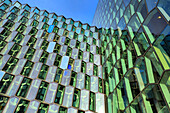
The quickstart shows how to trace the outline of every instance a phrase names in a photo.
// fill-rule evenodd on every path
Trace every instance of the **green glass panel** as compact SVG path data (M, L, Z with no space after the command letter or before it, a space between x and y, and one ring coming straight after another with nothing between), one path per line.
M62 56L61 55L57 55L54 63L55 66L60 66Z
M61 83L61 81L63 73L63 69L59 68L57 68L56 77L55 75L54 81L58 83Z
M39 73L38 78L45 80L48 70L49 66L43 64Z
M84 29L81 29L81 34L84 34Z
M103 93L103 88L102 83L102 79L99 78L99 92L102 93Z
M86 64L83 60L82 62L81 68L81 72L86 73Z
M53 25L57 26L58 25L58 21L56 20L54 20Z
M40 105L37 113L47 113L49 105L47 104L41 103Z
M58 33L59 28L58 27L54 27L53 31L54 33Z
M21 75L28 76L29 76L30 73L33 67L33 62L29 61L27 61L23 68L21 72Z
M28 18L24 17L22 17L19 22L23 23L21 24L26 24L28 20Z
M59 113L67 113L67 108L60 106L59 111Z
M61 44L60 46L57 42L56 45L54 49L55 54L56 53L59 53L61 46Z
M7 42L0 40L0 52L1 52L3 48L4 48L7 43Z
M77 73L73 71L72 71L70 83L70 85L75 87L76 85Z
M14 75L13 75L6 73L5 74L0 82L0 92L2 93L6 93L7 90L14 78Z
M44 101L45 97L48 87L49 83L42 81L39 88L36 98L37 99L43 101Z
M73 98L73 106L78 108L79 107L80 99L80 90L76 88L75 87Z
M96 39L93 38L93 45L96 45Z
M25 77L24 78L16 94L16 96L18 96L25 97L30 87L32 81L33 80Z
M12 48L11 49L8 54L12 56L16 56L20 50L21 48L21 46L17 44L14 44Z
M42 29L47 30L48 30L48 26L49 28L48 24L45 23L42 28Z
M90 90L90 76L86 75L85 76L85 89Z
M64 34L62 35L67 36L68 36L68 31L66 30L64 30Z
M13 113L25 113L29 104L29 101L22 99L21 99L18 104L16 110L15 108L15 112Z
M0 113L2 113L4 108L5 107L7 103L9 98L2 95L0 95Z
M44 31L41 37L41 38L46 39L48 39L48 35L50 34L46 31Z
M0 34L0 39L4 40L11 34L11 30L10 32L9 30L5 28Z
M79 49L80 47L80 42L78 41L76 41L76 48Z
M74 35L73 39L78 39L78 34L76 33L74 33Z
M62 103L63 98L64 96L65 86L63 86L59 84L58 87L57 93L56 94L55 101L54 102L61 105Z
M83 41L86 42L87 42L87 36L84 35Z
M37 29L33 27L29 33L29 35L35 36L38 30Z
M90 46L91 45L87 44L86 51L90 52Z
M35 49L31 48L30 47L24 57L25 58L29 60L31 60L35 52Z
M78 110L78 113L85 113L85 111Z
M65 45L68 45L69 46L70 39L66 37L65 41Z
M14 24L15 23L9 20L4 24L3 28L4 27L8 29L12 28L12 27Z
M96 102L95 98L95 94L96 93L90 92L90 97L89 104L89 108L91 111L95 111L95 102Z
M41 62L45 64L47 60L49 53L45 51L44 50L40 58L39 62Z
M37 39L33 37L31 37L27 43L28 46L33 47Z
M83 59L83 51L79 50L78 59Z
M18 15L16 15L13 13L11 13L8 17L8 19L14 21L17 16Z
M48 46L49 42L45 40L44 40L41 46L41 49L46 50Z
M66 28L67 26L67 24L65 23L63 23L62 28Z
M35 20L34 19L31 25L31 26L36 27L38 26L39 22Z
M90 53L90 62L94 63L93 62L94 57L92 53Z
M108 97L109 92L109 88L108 83L107 81L104 81L104 92Z
M14 39L12 40L15 42L19 44L22 40L24 37L24 35L23 35L19 33L18 33Z
M8 61L2 70L3 70L10 73L12 72L18 61L18 59L11 57L10 57Z
M94 72L94 75L97 76L98 76L98 66L96 65L94 65L94 70L93 68Z
M39 18L39 15L35 13L32 18L36 20L40 19Z
M24 30L26 29L26 26L21 24L18 28L17 31L21 33L25 31Z
M67 50L66 54L67 56L71 56L72 52L72 48L68 47Z
M90 37L93 37L93 32L90 31Z

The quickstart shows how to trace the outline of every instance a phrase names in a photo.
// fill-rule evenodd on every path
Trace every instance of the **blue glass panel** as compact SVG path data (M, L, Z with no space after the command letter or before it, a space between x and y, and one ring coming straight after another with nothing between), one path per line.
M149 12L156 6L158 0L146 0L147 5L148 9L148 13Z
M70 66L72 65L68 65L68 68L70 71L72 67Z
M126 26L124 18L122 17L118 25L118 27L122 30L124 30Z
M0 80L1 80L3 76L5 73L6 72L0 71Z
M170 15L170 0L159 0L158 7L163 9L168 15L169 17ZM164 14L164 13L163 12L163 14Z
M48 33L51 33L53 31L54 27L54 25L50 25L48 29Z
M125 7L126 6L129 4L130 0L124 0Z

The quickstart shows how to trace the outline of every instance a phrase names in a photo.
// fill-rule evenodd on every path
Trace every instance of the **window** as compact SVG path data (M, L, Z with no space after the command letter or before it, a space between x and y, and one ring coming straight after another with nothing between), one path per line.
M20 44L20 43L24 37L25 36L20 33L19 32L13 40L15 42L19 44Z
M5 28L0 34L0 39L4 40L11 34L11 30L10 32L9 30Z
M36 20L40 19L39 18L39 15L35 13L32 18Z
M10 11L16 14L19 10L17 7L15 7Z
M28 18L24 17L22 17L19 22L23 23L21 24L26 24L28 20Z
M33 37L31 37L27 43L28 46L33 47L37 39Z
M31 48L29 48L27 52L28 53L26 53L24 58L29 59L27 60L31 60L35 52L35 49Z
M21 15L25 16L26 18L29 14L29 12L25 10Z
M5 12L6 11L0 10L0 18L4 16Z
M41 21L47 23L49 19L50 18L44 17L45 18Z
M26 28L26 26L22 24L17 28L17 30L18 32L23 33Z
M30 10L30 7L27 5L23 8L28 11Z
M8 17L8 19L14 21L17 16L18 15L16 15L13 13L11 13Z
M8 29L12 28L12 27L14 24L15 23L9 20L4 24L3 28L4 27Z
M21 46L17 44L14 44L12 48L11 49L8 54L12 56L16 56L20 50L21 48Z
M28 60L25 64L21 72L21 75L27 76L28 77L33 67L33 62L32 62ZM21 93L21 92L20 91L20 93Z
M4 4L0 6L0 10L1 9L5 11L8 7L8 5Z
M18 60L17 58L12 57L11 56L2 70L7 71L5 72L11 73L17 64ZM1 84L0 86L2 86Z
M29 33L29 35L35 36L38 30L37 29L33 27Z
M33 80L25 77L23 78L25 79L23 79L21 84L16 94L16 96L18 96L25 97L30 86L32 81Z
M5 74L0 82L0 92L2 93L6 93L6 92L12 81L14 77L15 76L7 73L5 73ZM8 68L7 66L6 68Z
M33 23L32 21L31 26L36 27L38 26L39 22L35 20L33 20Z

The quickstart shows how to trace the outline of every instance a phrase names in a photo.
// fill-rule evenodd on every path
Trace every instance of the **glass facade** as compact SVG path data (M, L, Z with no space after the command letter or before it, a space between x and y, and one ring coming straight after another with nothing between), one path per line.
M159 0L130 0L99 0L93 23L98 27L83 24L79 21L75 21L70 18L68 19L63 16L58 16L54 13L50 13L45 10L40 10L36 7L31 7L26 4L22 4L18 1L14 2L7 0L0 0L0 113L32 113L30 112L39 113L125 113L166 113L170 112L170 57L169 59L170 52L169 35L170 31L169 22L169 17L168 0L163 1Z
M170 48L170 36L170 23L169 25L170 17L170 9L166 7L170 5L170 0L99 0L97 8L94 17L93 21L93 25L100 27L104 27L99 29L101 45L100 50L101 50L100 54L102 58L102 63L103 79L107 84L104 83L105 87L104 91L106 91L106 100L107 106L106 108L108 113L170 113L170 98L169 100L170 92L170 75L167 73L170 73L170 56L169 52ZM106 85L108 88L107 90Z

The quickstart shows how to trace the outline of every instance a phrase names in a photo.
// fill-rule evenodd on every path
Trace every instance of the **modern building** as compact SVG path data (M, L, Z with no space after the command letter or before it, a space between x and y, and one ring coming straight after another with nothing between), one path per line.
M170 36L169 15L170 11L168 6L169 0L162 0L156 1L146 0L99 0L93 22L97 27L88 25L63 16L59 16L54 13L50 13L45 10L41 10L36 7L31 7L27 4L22 4L18 1L14 2L7 0L0 0L0 89L0 113L59 113L148 113L166 113L170 112L170 49Z

